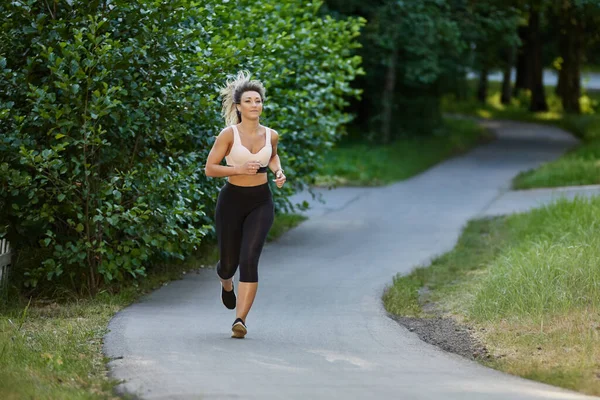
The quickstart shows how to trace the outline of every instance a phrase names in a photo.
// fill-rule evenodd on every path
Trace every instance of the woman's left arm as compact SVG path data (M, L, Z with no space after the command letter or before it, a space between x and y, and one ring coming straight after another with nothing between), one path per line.
M271 130L271 137L272 153L271 158L269 162L269 167L276 177L275 182L277 187L281 188L285 182L286 178L283 170L281 167L280 159L277 153L277 147L279 135L275 130Z

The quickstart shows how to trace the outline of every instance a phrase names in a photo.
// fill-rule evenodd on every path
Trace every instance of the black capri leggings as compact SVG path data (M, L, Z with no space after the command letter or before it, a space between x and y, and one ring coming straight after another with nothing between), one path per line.
M274 206L270 189L267 183L257 186L246 187L234 185L227 182L220 192L218 197L215 216L216 230L220 255L220 260L217 266L217 274L226 281L234 276L239 264L240 272L239 282L258 282L258 262L268 233L274 221Z

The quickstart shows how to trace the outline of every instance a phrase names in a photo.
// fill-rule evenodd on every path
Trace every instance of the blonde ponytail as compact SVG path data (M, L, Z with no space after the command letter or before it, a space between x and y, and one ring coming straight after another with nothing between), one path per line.
M247 91L255 91L259 93L264 103L265 95L265 91L264 87L260 81L250 79L251 74L247 71L240 71L233 80L227 80L226 86L221 89L220 92L222 99L222 115L225 121L226 126L234 125L241 122L241 116L237 110L236 105L240 103L242 94Z

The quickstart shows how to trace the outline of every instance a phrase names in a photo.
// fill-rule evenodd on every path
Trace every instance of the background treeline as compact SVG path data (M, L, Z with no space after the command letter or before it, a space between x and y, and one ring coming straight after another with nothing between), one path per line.
M0 220L3 234L17 251L11 273L12 284L31 292L66 284L77 291L94 294L103 284L142 276L154 264L187 257L212 231L212 213L221 181L204 177L203 165L215 137L224 126L220 113L219 88L240 69L250 70L255 78L263 79L268 89L263 122L277 129L283 138L279 151L290 183L285 191L276 191L279 209L284 209L292 187L310 183L324 149L332 146L349 116L343 109L358 91L349 85L359 71L360 58L353 53L362 22L355 18L334 19L318 15L320 4L296 0L170 1L69 0L45 1L26 0L0 3Z
M356 0L327 0L324 12L340 17L361 16L368 21L360 40L362 45L360 50L366 75L359 78L357 87L363 90L362 100L354 102L351 109L358 117L355 132L370 132L370 140L388 143L398 136L433 133L442 123L441 98L448 93L455 94L459 100L468 95L466 78L469 71L477 73L479 77L477 96L483 103L488 93L488 75L493 71L503 71L502 102L507 105L522 90L528 91L530 111L544 111L548 109L542 78L543 68L558 68L560 72L557 90L565 113L580 113L582 65L599 63L600 31L600 0L431 0L413 1L375 0L367 2ZM516 85L511 84L510 71L516 67Z

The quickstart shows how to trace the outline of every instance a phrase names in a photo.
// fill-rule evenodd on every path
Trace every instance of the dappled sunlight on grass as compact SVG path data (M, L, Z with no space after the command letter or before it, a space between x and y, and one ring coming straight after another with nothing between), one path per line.
M497 92L489 97L488 97L488 102L490 106L496 109L501 111L505 109L507 107L501 103L501 93Z
M532 92L522 89L517 96L512 97L510 105L501 104L500 82L490 82L489 95L485 104L477 101L473 95L466 99L461 99L453 95L447 95L442 100L442 107L445 112L471 115L486 119L503 119L557 126L584 140L580 148L585 150L589 146L596 146L595 142L600 141L600 94L595 92L583 94L580 99L582 115L564 114L561 101L551 86L546 88L546 99L550 111L531 113L528 108ZM588 158L580 159L580 152L575 151L553 162L542 165L538 169L519 174L513 182L513 187L517 189L524 189L542 187L552 187L572 185L595 184L600 183L600 177L598 165ZM476 82L470 82L472 94L474 93ZM600 160L600 153L594 155L594 160Z
M476 112L477 115L482 118L488 119L492 118L493 114L489 111L484 109L480 109L476 110Z
M537 119L549 121L555 120L556 121L561 119L562 118L562 114L558 112L554 111L550 111L546 112L542 112L534 113L535 120L536 119Z
M528 90L520 90L517 96L511 98L510 104L506 105L501 103L500 82L490 82L486 102L482 103L476 100L475 95L476 82L471 81L469 84L471 93L468 98L460 98L453 94L446 95L442 100L442 108L445 112L454 113L461 113L478 116L484 118L512 119L530 121L556 121L561 119L566 116L563 111L561 99L556 95L553 87L546 87L546 100L549 108L548 112L531 113L528 109L532 93ZM590 115L597 114L600 101L600 94L583 94L580 99L583 115Z
M595 114L599 107L599 101L596 99L594 99L587 95L583 95L580 99L580 105L582 113L583 114Z

